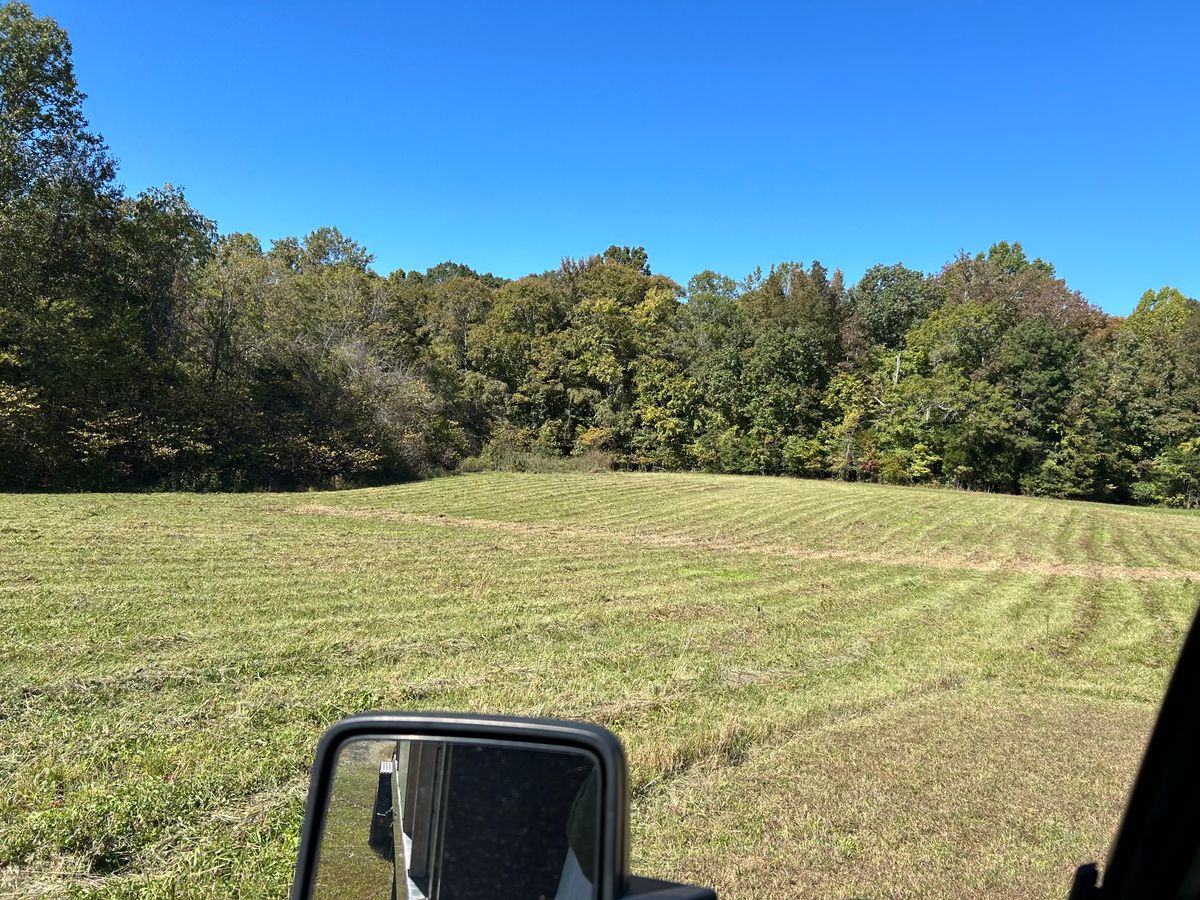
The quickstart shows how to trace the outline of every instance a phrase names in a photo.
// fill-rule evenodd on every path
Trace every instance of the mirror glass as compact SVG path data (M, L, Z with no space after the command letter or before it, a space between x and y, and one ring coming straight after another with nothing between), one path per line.
M515 742L391 737L358 738L343 745L338 755L321 835L314 896L318 898L370 898L413 900L594 900L600 827L599 768L596 759L586 751Z

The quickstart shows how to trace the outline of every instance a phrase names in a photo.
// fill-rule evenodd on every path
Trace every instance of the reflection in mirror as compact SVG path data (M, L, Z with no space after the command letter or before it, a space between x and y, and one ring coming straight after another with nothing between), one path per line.
M325 817L318 860L315 897L414 900L590 900L598 896L595 887L600 821L598 764L585 751L514 742L390 737L348 741L339 752Z

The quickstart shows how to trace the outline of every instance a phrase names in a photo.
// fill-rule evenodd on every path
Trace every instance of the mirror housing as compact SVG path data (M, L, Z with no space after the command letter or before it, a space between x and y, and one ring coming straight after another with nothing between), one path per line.
M350 743L372 740L450 741L457 745L477 744L544 752L557 750L591 759L599 776L596 803L598 811L594 897L598 900L619 900L636 897L646 900L716 900L712 890L629 876L629 789L626 759L621 743L609 730L584 722L461 713L377 712L353 716L339 721L326 732L319 743L311 775L292 892L292 900L310 900L314 896L322 837L340 754ZM371 840L376 840L377 822L371 823Z

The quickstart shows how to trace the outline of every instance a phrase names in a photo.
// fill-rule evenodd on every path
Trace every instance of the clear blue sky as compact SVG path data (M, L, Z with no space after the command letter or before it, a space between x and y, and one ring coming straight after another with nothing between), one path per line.
M706 267L740 277L758 265L815 258L856 278L873 262L895 262L935 271L961 247L973 252L1006 238L1053 262L1072 285L1111 312L1126 313L1144 289L1169 283L1200 296L1200 4L910 2L790 4L604 3L399 3L33 0L36 13L52 15L70 31L89 117L121 160L121 178L131 191L172 181L224 231L252 231L265 241L333 223L375 252L377 270L424 268L448 258L512 277L620 243L646 245L652 268L681 280Z

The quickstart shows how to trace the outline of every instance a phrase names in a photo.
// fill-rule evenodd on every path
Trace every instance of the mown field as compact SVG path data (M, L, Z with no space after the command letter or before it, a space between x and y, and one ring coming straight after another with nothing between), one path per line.
M633 765L635 870L716 885L724 897L1063 896L1074 863L1103 857L1183 633L1200 599L1200 515L985 495L761 478L630 474L588 476L495 474L456 477L390 488L286 495L7 495L0 506L0 895L283 897L290 879L309 763L319 732L339 716L370 708L442 708L574 717L601 722L623 736Z

